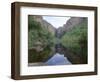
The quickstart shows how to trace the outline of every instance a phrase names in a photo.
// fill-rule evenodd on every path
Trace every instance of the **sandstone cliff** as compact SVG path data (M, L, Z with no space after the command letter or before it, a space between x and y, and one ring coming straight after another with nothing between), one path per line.
M58 37L60 37L64 35L64 33L70 30L74 27L80 24L87 19L84 17L72 17L65 23L67 24L65 24L61 27L59 27L56 31L57 38Z

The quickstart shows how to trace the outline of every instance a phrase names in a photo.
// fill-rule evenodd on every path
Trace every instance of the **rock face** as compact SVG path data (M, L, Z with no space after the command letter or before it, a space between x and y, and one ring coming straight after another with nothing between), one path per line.
M64 33L70 30L75 26L79 24L85 20L87 19L83 17L72 17L65 23L67 24L65 24L61 27L59 27L56 31L57 38L58 36L59 38L64 35Z
M43 19L42 16L36 15L32 15L32 18L36 21L40 23L42 27L48 29L48 31L52 33L54 36L55 32L55 28L52 26L54 25L52 25Z
M33 29L31 30L35 32L31 32L31 31L29 32L30 36L28 37L29 43L32 46L29 46L28 55L29 53L28 58L29 60L27 61L31 63L36 62L43 62L47 60L47 59L53 55L54 55L55 51L58 53L63 54L65 54L65 58L66 57L70 60L74 60L75 58L75 61L81 58L78 58L74 55L69 52L68 52L67 48L63 47L62 42L61 44L61 40L65 33L69 31L73 28L77 26L77 25L81 25L81 24L84 20L88 20L87 19L83 17L84 18L80 17L72 17L67 21L66 22L62 27L60 27L57 29L52 25L48 22L41 17L43 16L35 15L30 15L31 20L34 27L34 29ZM50 35L52 34L55 36L51 37L51 35L48 39L49 34ZM38 28L38 27L43 29L36 29L35 31L35 28ZM45 28L45 32L44 29L42 28ZM51 32L50 33L50 34L47 33ZM59 56L58 54L57 57ZM54 38L54 42L53 40ZM45 33L47 34L44 34Z
M40 23L42 27L48 29L48 31L52 33L53 35L56 34L56 37L60 37L59 38L64 35L64 33L70 30L75 26L79 24L83 21L87 19L84 17L71 17L67 22L66 20L66 24L64 24L61 28L60 26L57 30L54 26L53 28L53 25L52 25L42 18L42 16L36 15L32 15L32 18L36 21Z

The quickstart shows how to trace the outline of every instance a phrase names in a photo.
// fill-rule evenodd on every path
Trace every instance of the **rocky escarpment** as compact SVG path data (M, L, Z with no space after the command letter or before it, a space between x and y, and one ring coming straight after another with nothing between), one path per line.
M61 42L57 44L57 51L60 51L61 54L62 52L65 56L66 57L72 62L70 63L77 64L86 64L87 62L87 25L88 23L87 18L83 17L72 17L65 23L67 24L65 24L61 27L59 27L56 31L56 37L61 40L58 42Z
M55 33L56 35L56 36L60 38L60 37L64 35L64 33L70 30L75 26L79 25L80 24L84 21L87 20L85 17L71 17L68 21L67 20L65 24L57 29L52 25L45 20L44 20L42 16L36 15L32 16L34 15L30 16L36 21L40 23L43 28L45 28L54 35Z
M29 48L33 48L32 49L34 48L38 51L42 51L44 47L45 47L50 44L48 43L51 42L52 44L53 40L52 41L49 39L53 39L55 35L55 28L49 23L45 20L44 20L42 16L36 15L29 15L29 19L28 17L29 21L29 27L28 28L32 30L29 30L28 35L29 35L28 39L29 37ZM40 45L36 47L35 45Z
M30 15L31 17L32 18L36 21L40 23L41 25L41 27L45 28L54 35L55 33L55 28L52 26L54 25L52 25L45 20L44 20L42 16L36 15Z
M54 46L53 48L54 44L54 40L55 36L54 38L55 33L55 29L51 24L44 20L43 20L42 16L33 15L29 15L28 18L28 62L32 63L33 62L42 62L47 60L48 58L49 57L53 55L54 51Z
M80 63L84 63L83 60L86 60L85 63L87 63L87 58L87 54L83 53L84 52L88 52L86 51L87 49L87 21L85 22L83 21L88 19L87 18L81 17L72 17L67 21L66 19L66 23L61 27L60 27L57 29L52 25L45 20L44 20L42 16L34 15L29 15L28 20L28 50L29 48L28 52L29 56L28 54L28 60L29 58L28 62L43 62L47 60L47 59L53 55L54 55L55 51L57 53L65 54L63 55L68 58L72 63L76 64ZM85 29L80 29L83 27ZM82 62L79 61L81 61L82 59ZM79 29L76 29L77 28Z
M58 36L59 38L64 35L64 33L70 30L74 27L80 24L84 21L87 20L85 17L72 17L65 23L67 24L65 24L61 27L59 27L56 31L57 38Z

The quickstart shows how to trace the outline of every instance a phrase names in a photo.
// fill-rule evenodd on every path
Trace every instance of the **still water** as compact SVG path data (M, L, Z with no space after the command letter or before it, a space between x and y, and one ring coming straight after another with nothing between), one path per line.
M44 63L47 65L70 65L72 63L66 58L68 57L64 57L64 54L55 53L55 55L49 59L49 60Z

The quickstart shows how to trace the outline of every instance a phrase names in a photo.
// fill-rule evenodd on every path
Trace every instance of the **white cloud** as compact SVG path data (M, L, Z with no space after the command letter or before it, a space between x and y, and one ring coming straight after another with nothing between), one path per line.
M64 25L70 18L71 17L67 17L55 16L43 16L43 19L50 23L51 24L56 28L60 28L59 27Z

